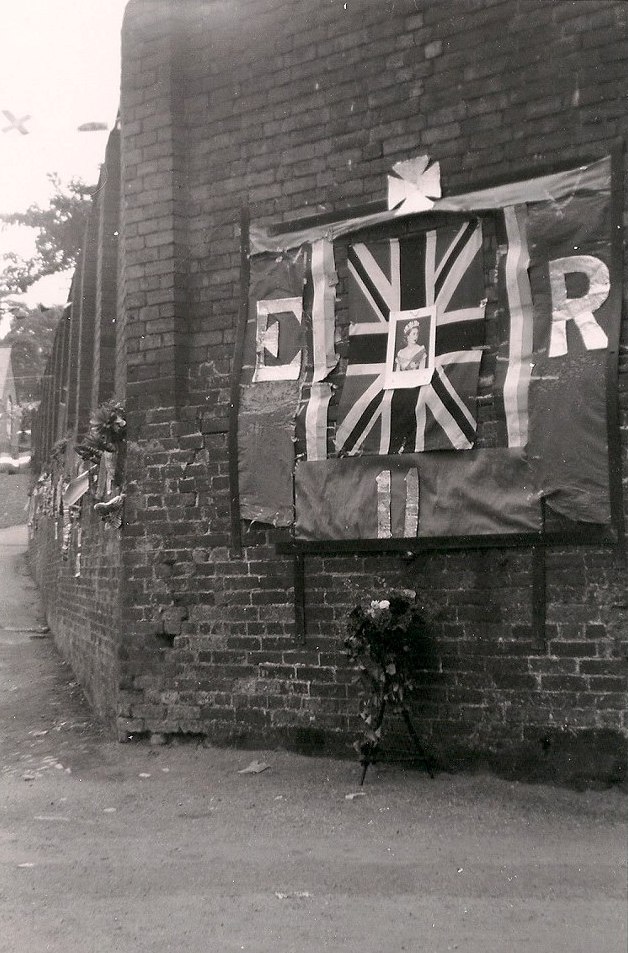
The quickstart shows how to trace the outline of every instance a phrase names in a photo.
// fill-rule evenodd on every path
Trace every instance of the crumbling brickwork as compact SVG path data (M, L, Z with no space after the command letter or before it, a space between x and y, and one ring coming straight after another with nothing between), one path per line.
M120 546L116 535L107 528L88 505L82 507L80 539L74 532L66 560L62 558L60 520L56 536L52 518L40 517L33 533L35 544L31 548L31 562L40 590L44 596L47 620L61 653L70 663L77 681L81 684L95 713L111 725L116 717L116 703L119 681L119 642L122 629L119 604L120 574ZM80 544L80 575L77 575L77 557Z
M231 365L240 292L239 208L248 203L253 221L265 225L384 199L386 176L395 161L424 153L440 161L444 186L453 193L604 155L626 130L627 7L616 0L444 0L347 0L242 0L230 3L130 0L124 24L120 130L120 210L115 355L116 394L125 400L129 418L125 524L119 537L121 575L110 538L106 548L88 520L84 534L95 570L78 584L86 594L119 583L121 614L103 637L110 654L117 645L117 677L83 674L89 684L108 681L106 710L116 704L119 737L190 735L239 744L288 744L303 750L347 752L358 729L358 697L341 650L343 620L358 599L397 586L415 588L434 620L415 715L437 761L450 767L481 763L525 777L622 779L625 759L628 656L625 567L609 548L552 549L547 556L547 641L535 641L530 621L530 551L434 552L411 559L393 555L318 556L306 558L306 644L295 639L292 560L275 554L276 531L245 523L243 557L230 553L227 424ZM89 632L73 656L97 656L98 624L79 622L83 610L68 578L63 604L56 595L50 618L62 646L83 623ZM51 592L56 557L49 536L35 543L42 587ZM73 325L68 344L72 369L90 332L75 333ZM620 379L625 463L628 373L623 367ZM69 388L81 402L81 374L70 371ZM90 274L82 264L74 293Z
M44 379L42 401L33 429L33 466L36 476L46 476L51 489L75 477L80 461L73 448L88 428L90 416L102 401L112 396L116 357L117 237L119 224L119 133L112 131L86 234L86 244L74 276L69 300L58 325L53 348ZM120 612L120 536L94 514L92 494L81 505L80 519L74 523L67 551L63 552L63 520L59 512L59 498L54 507L50 500L30 513L31 563L42 597L46 615L60 650L71 664L95 711L111 723L115 722L119 681L119 643L122 634ZM76 564L80 547L80 573Z

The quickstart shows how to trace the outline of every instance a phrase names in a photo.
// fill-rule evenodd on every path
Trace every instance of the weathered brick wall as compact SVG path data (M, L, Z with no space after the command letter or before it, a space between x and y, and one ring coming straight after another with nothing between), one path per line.
M117 294L117 270L120 202L120 163L118 130L114 129L109 139L95 199L97 206L98 230L97 240L99 253L96 257L96 281L92 389L92 406L97 406L113 396L115 384Z
M602 156L627 129L628 8L618 0L448 0L435 3L424 0L235 0L228 4L191 0L130 0L124 24L120 136L121 186L115 348L115 393L126 400L129 422L125 525L121 535L107 534L84 505L82 578L61 561L50 522L38 529L34 551L51 623L95 705L106 714L116 708L119 737L198 735L236 744L288 744L302 750L347 752L360 727L356 689L340 647L347 612L359 599L399 586L415 588L433 620L415 716L437 761L452 768L481 763L523 777L621 781L625 767L628 654L625 568L611 550L591 547L548 552L546 641L536 643L531 624L531 551L434 552L411 559L395 555L320 556L306 558L306 644L295 638L292 560L275 555L276 531L243 523L244 556L230 554L227 430L230 372L240 291L239 208L248 202L253 220L262 225L384 199L386 176L395 161L426 152L441 163L443 187L451 192L532 174L549 164ZM93 402L102 369L98 319L94 348L80 318L90 264L81 263L64 344L68 424L76 430L86 373ZM624 457L628 440L628 366L621 373ZM96 312L103 300L96 264ZM97 254L103 256L102 222Z
M109 139L104 166L86 230L86 241L75 274L69 301L57 328L53 350L46 369L41 403L34 425L34 476L51 475L54 485L62 475L66 482L76 475L80 461L73 447L88 429L90 416L97 406L112 395L116 355L117 243L119 208L119 139L115 130ZM64 555L62 518L49 507L40 508L31 526L31 566L39 588L47 620L60 650L71 666L96 712L111 723L115 720L119 687L119 645L122 633L120 551L120 531L107 527L92 509L96 501L91 490L82 500L79 519L73 525L69 551ZM52 455L53 446L62 439L67 439L65 454ZM76 559L79 529L81 542L80 575L76 575Z
M533 644L530 603L530 552L434 553L409 561L390 556L309 558L306 569L307 646L294 641L291 561L275 556L272 531L244 526L244 558L230 557L226 427L229 376L239 295L238 209L248 201L254 221L265 224L384 198L386 174L394 162L426 151L440 161L445 188L454 192L503 179L528 176L544 165L602 155L626 129L627 8L621 1L463 0L435 4L421 0L325 2L262 0L240 4L136 2L127 9L123 41L122 136L123 223L122 244L132 442L129 461L130 523L124 538L127 635L119 733L198 733L240 743L285 742L308 749L330 746L345 751L358 726L356 692L339 649L343 620L358 598L397 585L415 587L435 619L417 714L435 754L448 765L480 760L534 774L619 776L626 735L626 573L610 550L575 549L549 553L547 645Z
M40 591L46 618L61 653L70 664L94 711L110 725L115 718L119 678L118 648L122 624L120 612L120 554L119 535L104 524L92 509L93 498L88 497L83 500L80 519L74 527L66 559L61 554L62 520L41 515L30 531L36 542L31 547L31 566ZM76 575L80 526L80 577Z

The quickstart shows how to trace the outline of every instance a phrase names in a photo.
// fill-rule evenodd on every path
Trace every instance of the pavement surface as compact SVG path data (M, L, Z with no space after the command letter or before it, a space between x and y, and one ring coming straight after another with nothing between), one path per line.
M35 589L26 572L24 527L0 532L0 953L164 953L322 953L442 953L453 950L469 953L625 953L627 946L627 797L616 790L583 792L513 783L481 775L439 775L432 781L424 773L391 766L371 769L361 790L358 765L273 751L245 752L189 744L179 746L119 745L91 715L69 669L44 631ZM253 762L265 770L241 774Z
M27 519L28 489L32 481L32 475L29 471L25 470L12 474L0 471L0 530L26 523Z

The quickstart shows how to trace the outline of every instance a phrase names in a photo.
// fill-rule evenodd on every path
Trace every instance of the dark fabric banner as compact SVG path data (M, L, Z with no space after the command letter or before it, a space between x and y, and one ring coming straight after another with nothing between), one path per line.
M239 421L239 481L241 514L243 518L279 526L291 525L293 520L294 412L298 397L298 386L295 382L273 383L260 383L244 388L241 397L241 411Z
M607 414L607 357L609 336L621 315L609 302L611 261L609 182L606 188L592 194L575 195L557 202L536 203L527 208L527 230L530 255L530 280L534 318L533 364L529 398L529 461L536 489L554 511L573 520L602 524L610 522Z
M506 448L465 452L441 452L373 457L355 457L297 464L295 479L296 518L295 535L300 540L377 539L455 536L528 532L539 532L541 525L540 505L531 488L529 471L521 451Z
M291 525L293 519L294 420L299 398L298 376L301 368L303 344L302 327L302 304L308 266L308 248L301 247L276 255L261 255L252 260L249 293L249 317L246 329L238 426L238 462L240 509L243 518L281 526Z

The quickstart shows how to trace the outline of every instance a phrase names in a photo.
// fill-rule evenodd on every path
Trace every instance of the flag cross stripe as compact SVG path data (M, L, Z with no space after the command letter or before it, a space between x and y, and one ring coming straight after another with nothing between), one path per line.
M455 229L434 230L409 239L388 239L388 243L356 244L348 249L348 265L352 281L350 311L354 320L350 330L346 381L356 382L341 394L335 449L341 453L414 451L420 449L473 447L477 425L472 413L485 337L481 251L482 239L481 224L474 219ZM384 374L390 313L398 302L400 311L436 304L436 367L431 383L419 388L391 392L384 390ZM354 395L361 377L363 382L361 395Z

